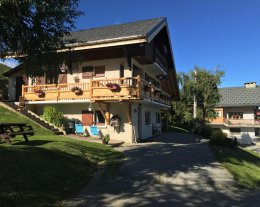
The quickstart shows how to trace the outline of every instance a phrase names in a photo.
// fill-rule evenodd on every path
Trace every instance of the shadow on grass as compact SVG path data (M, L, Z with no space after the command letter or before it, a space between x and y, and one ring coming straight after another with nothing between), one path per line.
M55 142L54 141L44 140L31 140L28 142L25 141L17 142L11 145L19 145L34 146L41 146L47 144L51 142Z
M54 142L39 140L33 140L28 143L20 142L15 145L10 146L4 145L0 145L0 206L51 206L60 200L79 191L90 180L92 175L97 169L97 162L111 158L111 161L118 154L108 148L104 148L96 149L96 146L90 147L68 142ZM49 142L48 149L41 147L34 147L46 144Z
M211 146L211 148L214 154L218 161L222 163L233 175L236 180L239 181L239 185L242 185L243 187L252 188L260 188L260 156L252 152L245 150L241 148L235 149L224 147Z
M245 162L247 163L251 163L260 167L260 157L255 154L246 150L239 148L235 149L224 147L211 146L212 149L218 160L222 162L229 162L234 164L237 163L241 163Z

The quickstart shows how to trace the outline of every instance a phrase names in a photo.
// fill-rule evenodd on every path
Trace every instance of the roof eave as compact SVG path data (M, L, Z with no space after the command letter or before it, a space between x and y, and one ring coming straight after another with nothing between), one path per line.
M58 50L58 52L62 52L70 50L81 50L90 49L107 47L124 45L142 43L147 42L146 37L143 35L135 35L137 36L132 36L120 38L106 39L96 41L86 42L77 43L67 44L66 45L67 48Z

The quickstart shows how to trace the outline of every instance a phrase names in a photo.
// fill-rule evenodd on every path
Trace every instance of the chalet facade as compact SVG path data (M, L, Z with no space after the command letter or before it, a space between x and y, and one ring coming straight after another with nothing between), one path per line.
M260 138L260 87L255 84L257 83L254 82L250 83L245 83L245 87L241 87L223 88L220 89L221 98L220 102L215 110L217 114L217 118L211 121L211 125L215 128L219 128L220 129L229 136L235 136L240 139L238 141L244 144L249 144L255 141L254 139Z
M58 84L53 84L47 73L41 77L36 77L35 81L23 75L23 66L21 65L5 74L9 77L9 101L18 101L21 95L25 100L27 108L36 114L41 115L46 105L54 105L68 117L80 120L86 129L92 125L97 125L103 134L110 134L110 138L121 140L127 142L133 142L139 139L145 139L151 137L155 134L155 129L162 127L161 116L163 110L167 115L167 110L170 108L172 100L178 100L179 94L176 73L166 17L148 20L72 32L70 38L77 41L70 45L70 50L75 56L70 66L64 64L59 67ZM112 123L115 117L118 118L118 124Z

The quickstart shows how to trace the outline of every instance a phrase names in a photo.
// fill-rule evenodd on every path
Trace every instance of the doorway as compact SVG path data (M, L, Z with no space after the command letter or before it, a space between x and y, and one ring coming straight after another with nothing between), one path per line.
M88 110L82 110L82 122L83 126L89 126L93 125L93 112Z
M25 84L24 79L22 76L17 76L19 77L16 77L15 94L15 101L19 101L19 98L22 94L22 85L23 85Z

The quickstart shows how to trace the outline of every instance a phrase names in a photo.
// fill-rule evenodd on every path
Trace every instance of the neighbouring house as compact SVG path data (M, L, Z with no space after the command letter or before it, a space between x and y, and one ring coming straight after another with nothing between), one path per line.
M5 75L9 77L9 101L18 101L20 96L24 97L26 101L26 108L41 116L45 106L50 105L56 106L66 117L80 120L87 129L94 124L101 130L102 134L110 134L110 138L121 140L127 142L133 142L139 139L145 139L160 133L161 127L166 127L167 123L167 112L171 105L172 100L177 100L179 97L179 92L176 75L176 71L172 51L168 27L166 17L115 25L72 32L68 38L76 40L76 42L70 45L70 50L74 58L70 65L61 65L59 69L58 80L58 84L53 84L53 78L49 73L41 77L29 78L23 75L23 64L9 71ZM162 122L162 113L165 118Z
M244 87L236 87L224 88L218 89L221 95L221 99L215 110L217 117L211 121L211 125L215 128L219 128L220 129L229 136L236 136L241 144L250 144L254 142L254 139L260 138L260 87L254 82L247 82Z

